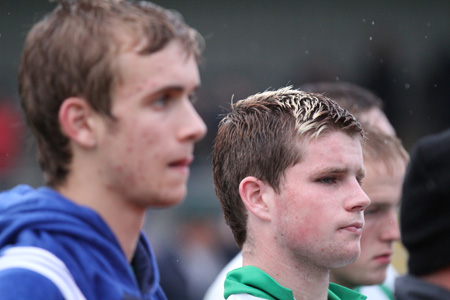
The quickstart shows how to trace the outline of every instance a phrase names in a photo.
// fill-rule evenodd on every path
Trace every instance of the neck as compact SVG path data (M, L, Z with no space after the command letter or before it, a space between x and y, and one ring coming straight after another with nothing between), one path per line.
M447 267L427 275L421 276L422 279L428 282L441 287L445 289L450 290L450 266L447 266Z
M325 300L328 296L329 274L329 270L309 265L305 263L290 260L278 255L272 255L273 252L263 245L257 246L258 251L253 251L244 245L243 252L243 266L252 265L258 267L268 274L281 285L292 290L296 300Z
M131 261L134 254L139 237L141 229L143 225L145 217L145 208L134 205L126 199L122 199L114 193L109 193L96 184L89 180L88 176L82 176L78 178L72 174L63 186L55 189L64 196L77 204L89 207L98 213L110 228L115 235L128 261Z
M330 282L332 282L348 288L350 289L354 289L357 285L354 284L354 283L347 280L344 279L346 279L345 276L339 276L339 274L335 269L330 271Z

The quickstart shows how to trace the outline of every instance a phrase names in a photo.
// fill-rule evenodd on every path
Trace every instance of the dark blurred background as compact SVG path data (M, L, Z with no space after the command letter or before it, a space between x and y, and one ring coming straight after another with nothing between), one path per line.
M349 81L370 89L384 100L386 112L408 152L419 137L440 131L450 126L450 1L324 1L253 0L237 1L200 0L196 1L169 0L155 2L180 12L188 23L199 31L206 39L205 61L201 69L203 82L197 107L209 128L208 136L197 146L188 195L184 203L174 208L149 212L146 230L160 258L163 278L176 287L168 299L200 299L217 272L238 251L224 222L212 187L211 162L212 144L221 113L225 113L232 99L238 100L256 92L291 85L298 87L304 83L322 80ZM0 189L6 189L22 181L36 187L42 183L42 176L37 166L32 140L24 127L18 101L16 77L19 59L25 36L29 28L56 5L44 0L0 0ZM177 298L176 291L181 291L182 297Z

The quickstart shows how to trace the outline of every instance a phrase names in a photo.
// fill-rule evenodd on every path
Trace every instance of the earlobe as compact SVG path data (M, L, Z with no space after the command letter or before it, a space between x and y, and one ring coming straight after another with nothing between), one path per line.
M267 221L271 221L271 207L270 203L271 199L267 192L270 187L268 184L252 176L248 176L242 180L239 186L239 192L242 200L249 211L254 215L263 220Z
M59 110L59 114L58 116L61 128L63 132L68 138L82 147L87 148L93 148L96 144L95 134L93 129L93 125L91 121L92 114L92 110L89 104L84 99L76 97L72 97L64 100Z

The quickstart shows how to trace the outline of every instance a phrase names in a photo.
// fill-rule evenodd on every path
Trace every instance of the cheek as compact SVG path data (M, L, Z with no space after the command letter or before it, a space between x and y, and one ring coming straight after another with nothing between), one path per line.
M152 131L144 129L136 134L137 139L134 144L135 153L136 152L140 154L136 156L138 156L142 162L142 166L146 163L145 160L150 160L154 162L162 158L163 154L167 151L167 147L165 147L164 140L164 135L159 132Z
M152 144L158 137L157 134L154 133L149 131L150 130L143 130L140 134L140 139L143 141L148 144Z
M161 131L153 124L149 124L138 119L134 119L136 120L131 120L124 125L122 133L123 137L123 141L128 145L127 149L130 151L149 150L149 146L157 145L157 141L162 139L163 135Z
M314 207L309 206L305 204L299 203L295 203L295 205L291 204L286 205L285 207L278 216L281 221L282 227L280 231L285 233L289 235L293 240L300 242L310 242L316 239L319 231L320 233L321 216L317 214L320 210Z
M362 250L366 248L369 249L373 246L375 241L376 241L376 231L375 233L376 225L374 221L375 220L366 220L365 224L360 241L361 249Z
M153 165L154 163L162 158L164 151L163 139L164 135L153 127L147 124L142 123L137 120L133 120L123 127L122 136L122 138L116 142L121 144L121 147L124 151L123 156L131 163L137 165L138 170L145 172L148 172L149 164Z

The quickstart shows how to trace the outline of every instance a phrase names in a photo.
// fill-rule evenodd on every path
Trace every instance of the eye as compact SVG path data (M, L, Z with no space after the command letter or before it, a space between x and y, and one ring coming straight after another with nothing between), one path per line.
M193 92L195 93L193 93L188 96L189 100L192 104L194 104L198 101L198 97L197 93Z
M337 178L335 177L325 177L318 179L318 182L326 184L333 184L337 182Z
M151 105L157 108L163 108L167 106L171 98L170 95L166 94L164 94L159 97L151 102Z
M369 216L376 215L380 210L378 208L374 207L368 207L368 208L364 210L364 216Z

